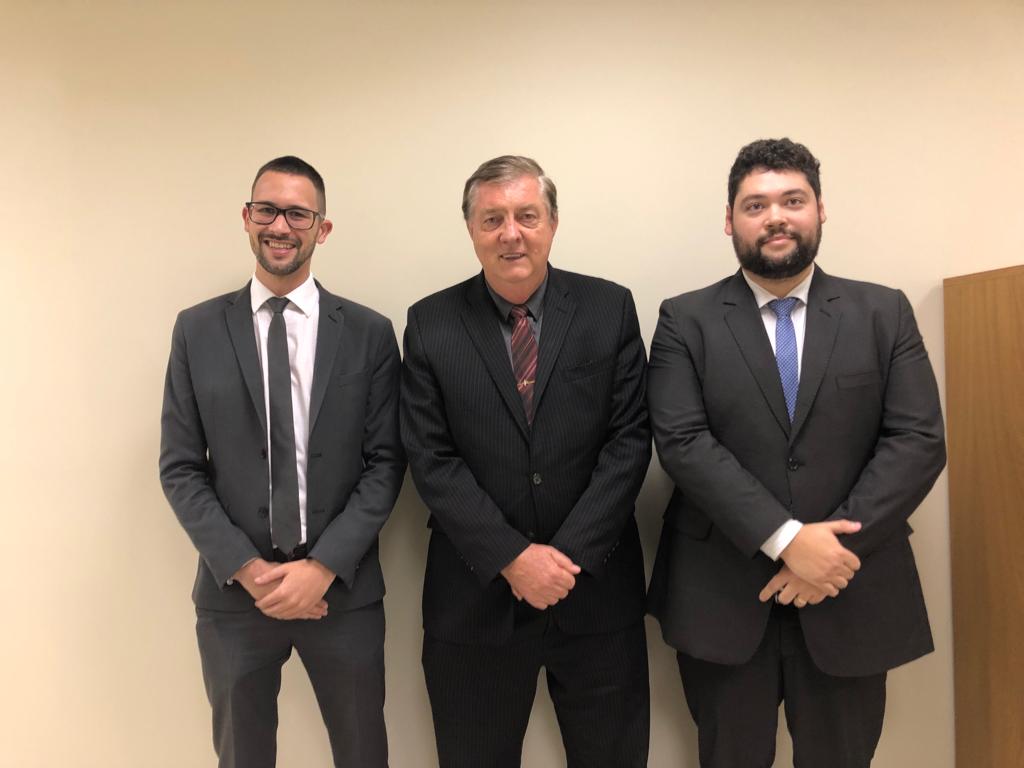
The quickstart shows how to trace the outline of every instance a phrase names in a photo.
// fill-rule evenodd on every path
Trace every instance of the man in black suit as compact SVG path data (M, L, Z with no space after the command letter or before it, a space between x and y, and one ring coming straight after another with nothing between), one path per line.
M306 162L291 156L270 161L259 170L241 215L256 259L255 276L244 288L180 312L174 328L163 403L160 476L167 499L201 556L193 594L197 612L197 633L207 693L213 709L214 744L222 767L255 768L275 765L278 691L281 667L295 647L307 669L329 733L336 766L385 767L387 762L384 703L382 576L376 539L399 493L405 467L398 426L399 353L390 321L373 311L327 292L311 276L312 251L330 234L322 177Z
M424 667L442 768L518 767L539 671L544 666L571 768L623 768L647 765L649 702L643 611L643 561L633 507L648 466L651 448L644 400L645 358L632 296L618 284L550 268L547 259L558 222L555 186L532 159L506 155L484 163L464 185L463 214L483 273L420 301L409 309L402 381L402 434L417 487L430 512L431 535L424 586Z
M698 727L701 766L770 766L774 758L778 705L784 700L796 767L869 766L880 734L884 711L886 671L932 651L932 641L906 521L929 491L945 463L943 427L935 379L909 303L901 291L829 276L813 264L825 219L817 161L805 147L784 139L756 141L741 150L730 173L725 232L731 236L742 269L717 284L664 301L652 345L648 393L655 444L662 465L677 486L668 507L650 588L650 611L660 619L664 640L676 649L687 702Z

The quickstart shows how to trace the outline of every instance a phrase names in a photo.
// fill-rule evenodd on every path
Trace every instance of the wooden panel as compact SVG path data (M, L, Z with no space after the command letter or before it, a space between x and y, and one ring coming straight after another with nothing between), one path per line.
M959 768L1018 768L1024 765L1024 270L1023 266L945 280L946 377L953 596L956 730L956 763Z

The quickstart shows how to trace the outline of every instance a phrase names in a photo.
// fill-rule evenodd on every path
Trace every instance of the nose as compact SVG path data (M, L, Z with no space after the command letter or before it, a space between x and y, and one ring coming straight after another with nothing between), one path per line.
M785 224L784 212L782 206L776 204L772 204L768 207L766 225L770 228Z
M514 217L509 217L501 227L500 236L502 242L518 241L521 236L519 227Z
M284 211L279 211L276 217L270 224L266 225L266 229L275 232L290 232L291 228L287 221Z

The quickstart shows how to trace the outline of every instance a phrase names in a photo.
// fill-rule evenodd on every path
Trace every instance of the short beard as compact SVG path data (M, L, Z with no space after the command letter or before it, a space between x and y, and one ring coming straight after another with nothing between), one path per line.
M734 232L732 239L737 257L742 268L757 276L772 280L779 280L797 276L815 261L820 243L822 230L819 223L813 241L805 241L798 233L787 233L793 240L793 250L780 260L773 261L764 257L761 250L763 243L760 237L753 247L747 246L739 240L738 235ZM766 240L776 233L762 239Z
M288 276L298 271L311 257L313 252L313 248L307 253L303 253L301 249L301 242L297 245L294 259L290 262L286 264L278 266L271 264L263 253L263 249L262 238L250 243L254 254L259 265L269 274L277 276Z
M297 257L291 262L282 266L275 266L269 263L261 252L257 254L257 260L260 265L267 273L278 276L285 276L290 275L299 270L308 259Z

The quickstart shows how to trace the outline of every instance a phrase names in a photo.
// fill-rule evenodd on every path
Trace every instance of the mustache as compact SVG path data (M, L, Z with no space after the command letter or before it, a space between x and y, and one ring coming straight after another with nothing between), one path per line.
M758 247L762 246L770 240L780 235L784 236L798 244L802 243L802 239L799 234L791 230L785 229L779 229L779 230L767 233L759 237L756 242L756 246Z

